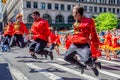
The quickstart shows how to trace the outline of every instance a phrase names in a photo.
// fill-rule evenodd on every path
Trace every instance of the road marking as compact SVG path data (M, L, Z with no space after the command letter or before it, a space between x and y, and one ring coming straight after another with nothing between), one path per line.
M9 69L12 74L14 75L17 80L30 80L25 76L18 70L12 67L9 68Z
M42 74L48 78L52 80L65 80L61 78L62 77L56 76L56 75L51 73L44 69L39 67L40 66L35 65L32 63L26 63L26 65L33 69L36 69L34 70L38 71Z
M99 70L100 73L110 76L120 79L120 75L116 74L103 70ZM66 62L65 60L58 58L56 59L60 61ZM120 69L120 68L115 67L111 67L109 68L119 69ZM67 63L68 63L69 62L67 62Z
M100 61L112 64L116 65L120 65L120 63L118 63L114 61L109 61L101 59L97 59Z
M120 75L113 73L103 70L99 70L100 73L110 76L120 79Z
M112 60L119 60L120 62L120 59L116 58L113 58L111 57ZM106 59L107 58L103 56L102 58Z
M80 74L82 73L75 70L65 67L55 63L48 63L48 64L57 68L59 68L63 70L73 74L84 78L88 80L98 80L98 79L93 77L86 74Z

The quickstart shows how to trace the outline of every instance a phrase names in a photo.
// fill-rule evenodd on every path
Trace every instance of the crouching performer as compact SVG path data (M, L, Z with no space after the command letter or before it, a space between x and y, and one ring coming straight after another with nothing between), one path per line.
M40 19L40 15L38 11L36 11L32 13L32 17L34 21L34 22L31 27L31 31L33 40L31 44L30 45L29 51L33 58L36 59L37 59L37 56L34 54L38 54L45 55L46 57L46 55L50 56L51 60L53 60L53 53L49 51L44 49L47 45L48 41L48 36L49 38L50 32L49 25L47 21L42 19L41 17Z
M100 75L99 74L99 73L96 67L92 66L96 63L93 63L93 61L96 62L94 61L98 58L97 57L101 56L101 54L98 49L99 45L99 41L95 27L94 21L92 19L88 18L87 18L84 16L83 15L84 9L81 7L75 6L73 9L73 15L76 21L73 26L74 26L74 32L73 37L72 35L70 42L71 40L71 44L67 51L66 51L64 59L67 61L76 65L80 68L82 74L83 72L84 74L84 70L87 66L91 66L90 67L93 71L96 76ZM93 48L94 50L94 51L92 50ZM92 48L91 46L92 44ZM94 53L91 53L92 52Z

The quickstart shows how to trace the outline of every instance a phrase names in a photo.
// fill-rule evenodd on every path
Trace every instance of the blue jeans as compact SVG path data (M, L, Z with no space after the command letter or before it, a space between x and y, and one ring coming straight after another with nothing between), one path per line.
M69 62L74 63L77 61L73 58L75 55L76 54L78 54L80 58L80 61L83 62L87 62L89 60L90 56L91 53L89 44L85 43L87 44L71 44L70 48L66 51L64 59Z

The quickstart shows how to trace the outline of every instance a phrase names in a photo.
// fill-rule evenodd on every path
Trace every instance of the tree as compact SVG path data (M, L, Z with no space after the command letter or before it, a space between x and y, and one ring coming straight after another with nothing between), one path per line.
M116 28L117 22L117 18L115 14L108 12L106 13L102 13L98 15L95 19L95 22L96 28L98 32L102 30L108 30L109 29L110 30L114 28Z

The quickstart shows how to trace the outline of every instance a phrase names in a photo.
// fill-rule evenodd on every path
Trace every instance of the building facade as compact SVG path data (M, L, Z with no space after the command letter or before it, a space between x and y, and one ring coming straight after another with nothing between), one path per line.
M72 14L72 10L75 5L79 5L84 7L85 11L85 15L88 17L90 17L97 16L99 13L108 12L108 11L113 13L117 15L118 19L120 16L120 0L7 0L6 4L4 5L2 9L3 19L4 22L8 20L6 19L12 19L13 21L17 20L15 18L16 14L21 13L23 14L23 20L29 28L32 23L33 23L33 19L31 17L31 13L35 11L39 11L40 12L40 16L48 21L53 28L57 30L66 30L71 29L72 25L74 21Z

